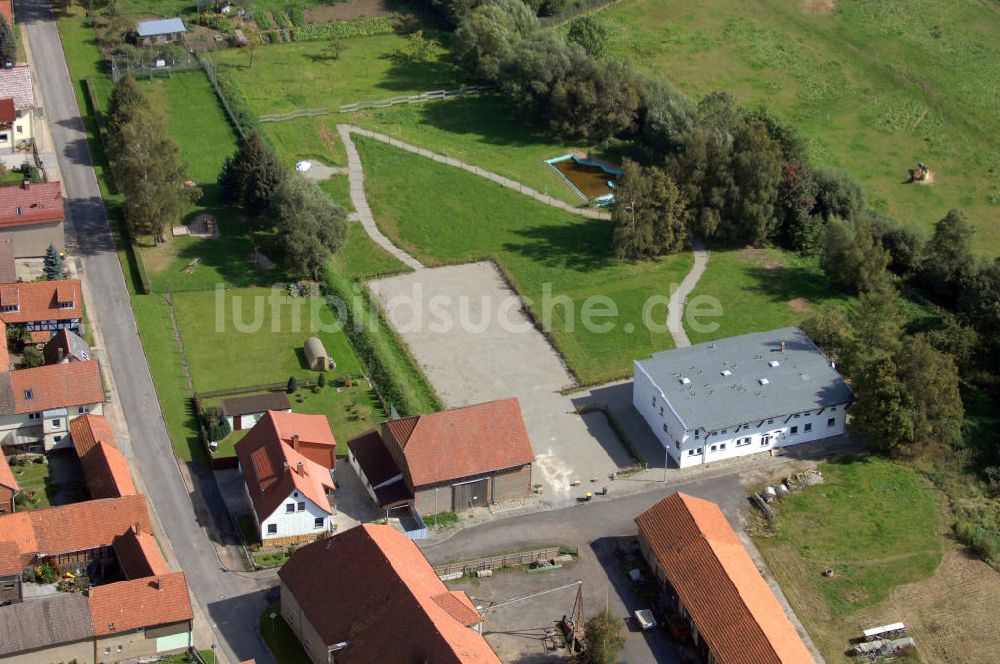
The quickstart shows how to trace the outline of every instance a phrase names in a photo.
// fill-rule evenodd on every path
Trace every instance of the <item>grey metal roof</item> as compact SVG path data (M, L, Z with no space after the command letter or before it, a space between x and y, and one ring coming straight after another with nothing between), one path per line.
M636 363L659 387L688 430L701 429L708 431L845 403L853 398L852 390L808 336L797 327L789 327L770 331L744 335L655 354ZM781 341L785 341L785 351L781 351Z
M34 599L0 608L0 657L52 646L71 643L93 638L94 634L87 598L79 593L60 593L41 599Z
M150 20L137 23L137 31L139 36L143 37L182 33L186 32L186 29L181 18L173 18Z

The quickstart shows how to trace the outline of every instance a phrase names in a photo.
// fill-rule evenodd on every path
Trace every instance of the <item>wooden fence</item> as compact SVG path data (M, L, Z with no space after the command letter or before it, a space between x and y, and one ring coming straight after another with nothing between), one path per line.
M567 550L557 546L517 552L503 553L485 557L451 562L442 564L434 567L435 573L441 577L451 575L471 573L484 570L495 570L504 568L525 566L540 561L549 561L563 554Z

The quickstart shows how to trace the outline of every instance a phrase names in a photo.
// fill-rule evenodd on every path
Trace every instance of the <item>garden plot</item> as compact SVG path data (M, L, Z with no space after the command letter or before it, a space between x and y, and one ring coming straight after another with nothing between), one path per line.
M537 459L533 481L545 485L545 502L564 505L592 487L588 486L590 478L606 479L609 474L633 461L600 413L582 417L576 413L571 399L559 393L574 382L558 354L522 311L521 300L506 284L493 263L483 262L420 271L371 282L370 287L387 314L390 323L405 341L446 407L456 407L515 396L519 399ZM571 485L576 479L582 483L577 489ZM452 325L445 324L445 318L455 321Z

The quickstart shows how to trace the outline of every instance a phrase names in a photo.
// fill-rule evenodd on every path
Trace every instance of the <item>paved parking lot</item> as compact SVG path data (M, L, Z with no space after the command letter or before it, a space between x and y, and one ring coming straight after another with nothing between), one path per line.
M544 501L555 506L572 503L582 492L594 489L589 480L605 481L611 472L633 461L600 412L580 417L571 398L559 393L574 382L556 351L522 311L519 297L509 288L491 261L417 271L412 273L370 282L371 290L448 408L515 396L519 398L537 459L534 482L545 484ZM572 483L578 480L582 484L574 489Z

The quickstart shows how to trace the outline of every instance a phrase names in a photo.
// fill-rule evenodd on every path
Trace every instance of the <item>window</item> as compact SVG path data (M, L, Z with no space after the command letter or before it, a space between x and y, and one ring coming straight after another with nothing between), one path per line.
M124 652L123 651L123 646L120 644L118 644L116 649L118 653Z
M300 501L297 505L298 511L304 511L305 509L305 503L304 501Z
M31 420L35 420L40 419L41 415L41 413L29 413L28 415L28 419Z
M700 447L696 449L696 454L702 454L703 452L703 448Z
M17 126L17 133L20 134L24 133L24 127L22 126Z
M25 390L24 392L24 396L25 400L31 400L33 397L33 391L31 390Z
M293 492L293 497L296 498L300 497L299 496L298 490Z
M772 419L768 419L767 422L768 425L773 424L774 420Z
M717 451L717 445L712 445L711 447L711 451L713 452Z
M653 407L657 406L656 405L656 396L652 397L652 402L651 402Z
M60 435L55 435L53 439L56 444L62 440L62 436Z
M55 427L60 427L61 425L61 420L59 419L56 419L52 420L52 426Z
M804 416L809 416L811 415L811 411L810 412L806 412L805 411Z
M720 434L726 434L728 433L728 429L724 429L720 431Z
M828 418L827 423L827 427L831 427L835 426L835 418Z
M690 448L687 452L688 456L692 456L695 454L695 450L691 449Z
M669 433L668 427L667 426L665 422L662 426L663 430L665 433Z
M790 434L793 435L797 435L798 431L798 426L792 426L790 430Z
M800 414L795 414L794 417L795 419L799 419L800 418Z
M678 449L680 448L680 442L679 440L675 440L675 448Z
M750 444L752 438L748 437L743 437L745 438L738 439L736 442L736 446L739 447L745 446Z
M322 528L324 524L324 519L321 517L316 517L314 520L314 528Z
M110 655L111 652L110 647L105 647L104 650L104 655Z
M831 408L830 406L830 411L832 412L836 412L837 408L836 406L832 406Z
M10 139L7 133L0 133L0 142L6 142Z
M80 406L82 407L78 407L78 414L85 414L90 412L90 407L88 406Z
M0 306L0 311L6 313L19 312L19 304L14 304L12 305L6 305Z
M810 432L812 429L812 423L806 423L804 426L804 432Z
M694 436L696 439L700 438L700 431L696 430L694 434Z
M286 513L294 513L295 509L295 504L293 503L289 503L287 504L286 505Z
M277 524L268 524L267 529L268 534L276 534L277 532Z
M661 406L659 409L659 415L662 417L664 414L664 408Z
M726 448L726 443L723 443L719 445L720 451L724 451Z
M57 306L61 309L70 309L74 307L74 303L71 301L60 301Z

